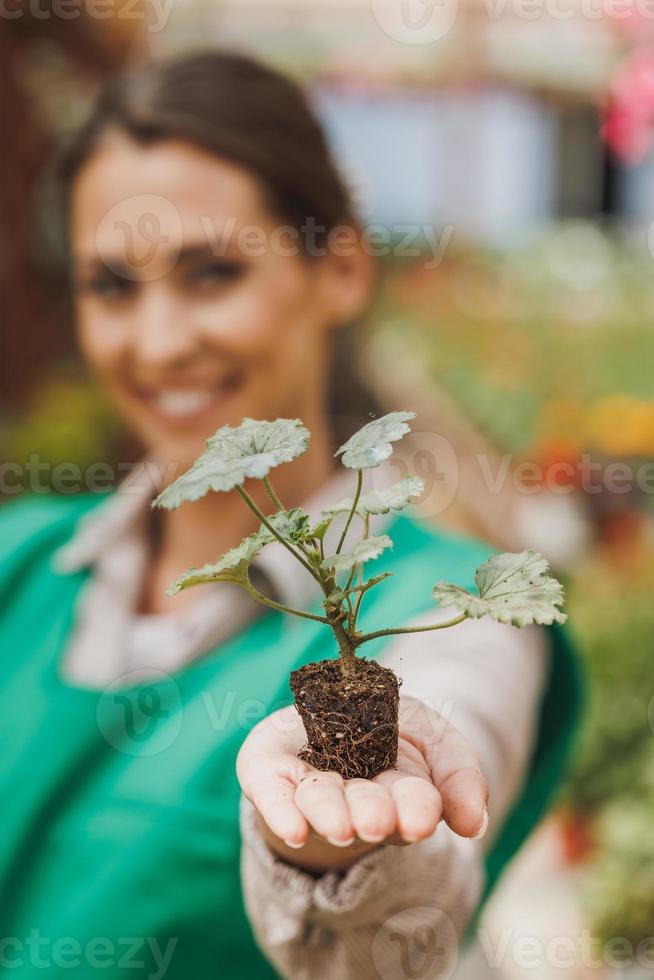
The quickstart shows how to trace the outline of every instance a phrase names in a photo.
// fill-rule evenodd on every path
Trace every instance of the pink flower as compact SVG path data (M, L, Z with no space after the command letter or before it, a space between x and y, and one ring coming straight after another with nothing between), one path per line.
M654 142L654 129L643 119L617 106L610 106L605 113L600 133L605 142L616 155L629 163L636 164L644 158Z
M636 163L642 160L654 143L654 48L642 48L634 53L619 70L611 84L608 104L605 111L601 134L606 143L617 155L631 163Z

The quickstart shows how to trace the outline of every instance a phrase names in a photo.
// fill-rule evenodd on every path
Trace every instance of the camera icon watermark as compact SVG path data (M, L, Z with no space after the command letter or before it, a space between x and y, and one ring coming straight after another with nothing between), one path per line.
M458 15L458 0L371 0L371 9L376 22L384 33L393 40L410 45L423 45L432 44L444 38L454 26Z

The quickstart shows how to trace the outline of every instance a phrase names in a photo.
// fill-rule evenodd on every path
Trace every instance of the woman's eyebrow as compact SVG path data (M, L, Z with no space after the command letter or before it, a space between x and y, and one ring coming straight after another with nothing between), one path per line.
M230 242L226 240L213 243L205 242L201 242L184 246L179 253L177 264L184 265L194 263L198 261L213 261L227 257L230 251Z
M80 254L72 257L72 265L73 273L76 278L108 273L120 278L134 280L134 266L126 258L124 252L118 252L114 255L105 252L87 255ZM227 241L213 244L201 241L184 246L181 250L175 246L165 248L165 258L169 256L172 260L170 267L185 267L201 261L210 262L234 257Z
M106 273L119 277L128 278L133 278L133 273L128 264L122 256L107 256L106 260L101 254L86 256L72 256L71 271L75 278L86 277Z

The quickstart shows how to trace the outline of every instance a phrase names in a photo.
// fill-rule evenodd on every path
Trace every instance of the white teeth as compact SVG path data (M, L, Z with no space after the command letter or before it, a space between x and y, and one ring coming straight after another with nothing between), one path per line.
M158 408L165 414L170 416L181 417L194 414L208 407L215 398L217 393L206 389L194 390L165 390L158 393L155 397L155 402Z

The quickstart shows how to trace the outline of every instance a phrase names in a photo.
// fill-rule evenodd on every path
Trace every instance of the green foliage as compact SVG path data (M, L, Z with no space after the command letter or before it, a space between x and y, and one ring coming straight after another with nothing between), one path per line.
M392 453L392 444L409 431L408 421L415 416L410 412L393 412L366 425L338 450L344 467L359 470L355 495L326 509L319 524L313 526L303 509L279 510L267 518L243 487L247 478L260 478L271 501L279 508L280 500L267 477L271 468L298 457L308 447L309 433L299 420L256 421L246 418L238 428L224 427L208 440L206 451L187 472L159 495L154 506L172 509L185 502L199 499L210 490L226 492L235 488L260 521L259 529L214 563L186 571L170 587L169 596L193 585L220 582L236 583L261 602L289 613L320 621L332 627L343 657L351 657L358 646L379 635L408 631L400 626L364 635L357 630L357 618L366 592L388 578L388 572L364 580L364 563L379 557L393 543L388 535L370 535L370 517L404 509L423 489L422 481L409 476L396 485L361 496L362 469L376 467ZM558 607L564 599L561 585L547 575L547 561L532 551L519 555L496 556L477 570L478 597L443 581L433 591L442 606L455 606L459 614L451 623L433 624L436 630L460 621L462 615L474 617L489 615L501 621L521 625L565 620ZM250 581L249 566L263 548L275 541L284 546L318 582L323 593L324 616L283 606L258 593ZM347 514L335 552L325 556L325 537L333 521ZM354 514L364 519L361 537L346 553L342 548Z
M93 474L92 467L99 463L97 479L102 490L109 490L114 480L111 469L104 461L114 459L119 443L120 429L108 403L98 387L67 367L61 368L38 388L20 416L12 419L3 419L0 428L0 462L9 461L26 467L35 457L40 464L38 472L40 484L50 487L54 492L71 492L65 477L59 478L59 472L75 468L80 470L80 489L93 489L84 480ZM110 475L101 475L108 470Z
M410 499L421 495L424 490L424 483L416 477L407 477L389 488L380 491L374 490L360 497L354 513L362 517L369 515L380 515L403 510L409 505ZM334 516L341 513L349 513L352 509L354 502L354 498L347 498L327 508L322 512L327 516Z
M175 509L185 502L191 502L202 498L211 490L218 492L227 492L243 484L247 478L263 479L277 465L290 461L304 453L308 447L309 433L299 420L279 419L274 422L246 419L236 429L226 425L207 441L207 448L190 469L161 493L154 502L152 506L168 509Z
M456 608L473 618L489 615L496 621L522 627L535 623L541 625L565 622L567 617L557 607L564 603L564 591L560 583L549 575L549 564L542 555L530 550L519 553L509 553L493 556L476 570L475 581L479 595L475 595L457 586L441 582L433 590L433 596L442 608Z
M385 359L389 372L395 363L395 351L400 351L409 371L414 364L421 370L426 395L432 380L452 396L465 414L505 452L532 452L548 429L549 406L572 397L582 408L603 397L620 393L643 399L652 398L651 365L654 361L654 332L651 328L654 291L651 260L645 236L626 236L576 221L550 224L548 231L517 248L500 251L450 246L440 269L426 271L417 263L392 262L371 323L375 354Z
M600 552L580 565L568 589L570 607L584 660L587 683L586 707L580 742L567 792L567 802L578 810L593 814L609 800L630 795L640 787L654 785L654 754L653 750L654 702L652 698L652 637L654 633L654 563L624 569L612 566Z
M265 526L261 526L258 531L242 540L240 545L230 550L215 563L205 565L198 569L190 568L169 587L167 594L171 596L192 585L220 582L230 582L242 585L248 584L249 580L248 572L250 564L263 547L276 539L274 533ZM284 537L291 541L296 542L304 539L308 525L308 516L299 507L290 511L282 511L268 517L268 522Z
M172 596L192 585L220 582L230 582L243 585L248 579L248 571L250 563L253 559L269 541L273 539L273 535L264 528L260 530L245 538L239 546L230 550L215 563L205 565L200 568L190 568L179 577L167 590L167 595Z
M652 637L654 633L654 563L647 557L621 564L611 560L605 551L598 549L576 569L568 588L568 604L585 665L587 695L583 723L573 768L563 799L566 807L589 821L594 850L580 871L583 902L594 929L605 940L621 935L636 943L650 935L654 912L654 838L651 827L654 804L654 701L652 697Z
M336 572L348 571L359 564L376 558L386 549L392 546L392 540L386 535L369 537L362 540L355 545L351 553L344 554L342 553L326 557L321 563L321 568L328 572L332 570Z
M654 785L650 784L637 792L632 791L627 796L614 799L603 808L595 827L596 854L586 871L582 885L582 895L595 929L600 937L607 942L617 936L624 937L636 947L650 936L654 911L654 897L652 885L654 878L654 835L652 831L652 814L654 810Z
M336 455L341 455L341 462L348 468L358 470L377 467L392 454L392 443L399 440L411 430L407 422L416 417L414 412L392 412L367 424L338 449Z

